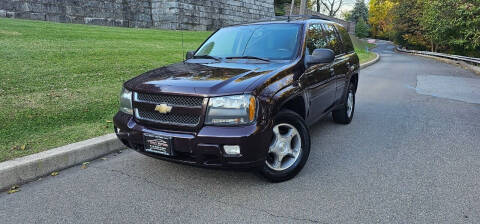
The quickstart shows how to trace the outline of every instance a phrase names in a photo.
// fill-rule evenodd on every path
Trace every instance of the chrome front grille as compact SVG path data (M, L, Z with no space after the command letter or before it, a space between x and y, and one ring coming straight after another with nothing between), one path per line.
M140 93L136 93L136 95L135 99L138 101L149 102L149 103L160 104L165 103L169 105L185 106L196 107L201 107L203 102L203 98L201 97L180 96L168 95L146 94Z
M159 94L151 94L137 93L135 92L133 96L135 117L141 121L146 121L160 124L161 125L195 127L199 125L201 120L201 114L204 98L202 97L182 96ZM164 114L154 110L155 105L166 104L173 107L173 109L170 113ZM186 108L192 111L192 113L179 113L174 109L177 107Z

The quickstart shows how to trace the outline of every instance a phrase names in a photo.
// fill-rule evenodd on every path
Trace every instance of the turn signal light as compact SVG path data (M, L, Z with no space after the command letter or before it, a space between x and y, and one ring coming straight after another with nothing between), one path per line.
M256 105L255 97L251 96L250 98L249 113L249 118L250 122L254 121L255 117Z

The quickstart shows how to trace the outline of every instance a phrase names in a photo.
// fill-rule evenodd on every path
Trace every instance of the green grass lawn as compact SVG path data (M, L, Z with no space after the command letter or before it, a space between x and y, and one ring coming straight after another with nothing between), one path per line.
M360 63L364 63L369 61L375 59L376 55L376 54L371 52L366 49L370 49L373 48L377 45L373 44L371 44L366 41L359 39L354 36L351 36L352 41L354 45L355 51L359 57L360 61Z
M8 19L0 19L0 161L2 161L113 132L112 118L117 110L118 95L123 82L148 70L181 60L183 54L181 48L181 33L176 31L106 27ZM185 32L185 49L196 49L211 32Z
M181 32L160 30L107 27L8 19L2 18L0 24L0 161L3 161L113 132L112 118L117 110L118 95L123 82L146 71L171 63L180 61L183 56L181 48ZM211 32L191 32L185 31L184 36L186 50L195 50ZM361 51L365 42L355 40L362 61L368 60L368 54Z

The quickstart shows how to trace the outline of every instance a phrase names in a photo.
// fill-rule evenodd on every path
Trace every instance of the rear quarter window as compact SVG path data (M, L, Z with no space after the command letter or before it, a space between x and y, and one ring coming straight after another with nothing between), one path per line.
M354 51L354 47L349 34L346 29L342 26L338 25L336 25L337 30L338 30L340 35L343 42L343 45L346 53L350 53Z
M342 43L341 44L342 41L339 36L334 26L330 24L323 24L325 34L327 42L327 48L328 48L334 51L336 55L339 55L344 53L344 51Z

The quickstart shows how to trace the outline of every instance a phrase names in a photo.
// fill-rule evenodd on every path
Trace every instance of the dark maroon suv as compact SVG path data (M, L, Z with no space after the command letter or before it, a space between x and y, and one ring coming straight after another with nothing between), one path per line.
M341 25L328 21L308 18L298 18L284 21L273 21L225 27L215 32L194 52L188 52L185 61L156 69L125 82L120 97L120 111L114 116L115 131L118 137L126 146L146 155L165 160L208 167L232 167L258 170L271 181L283 181L292 178L302 169L308 158L310 150L309 126L331 112L336 123L349 124L354 114L355 96L358 82L359 62L348 33Z

